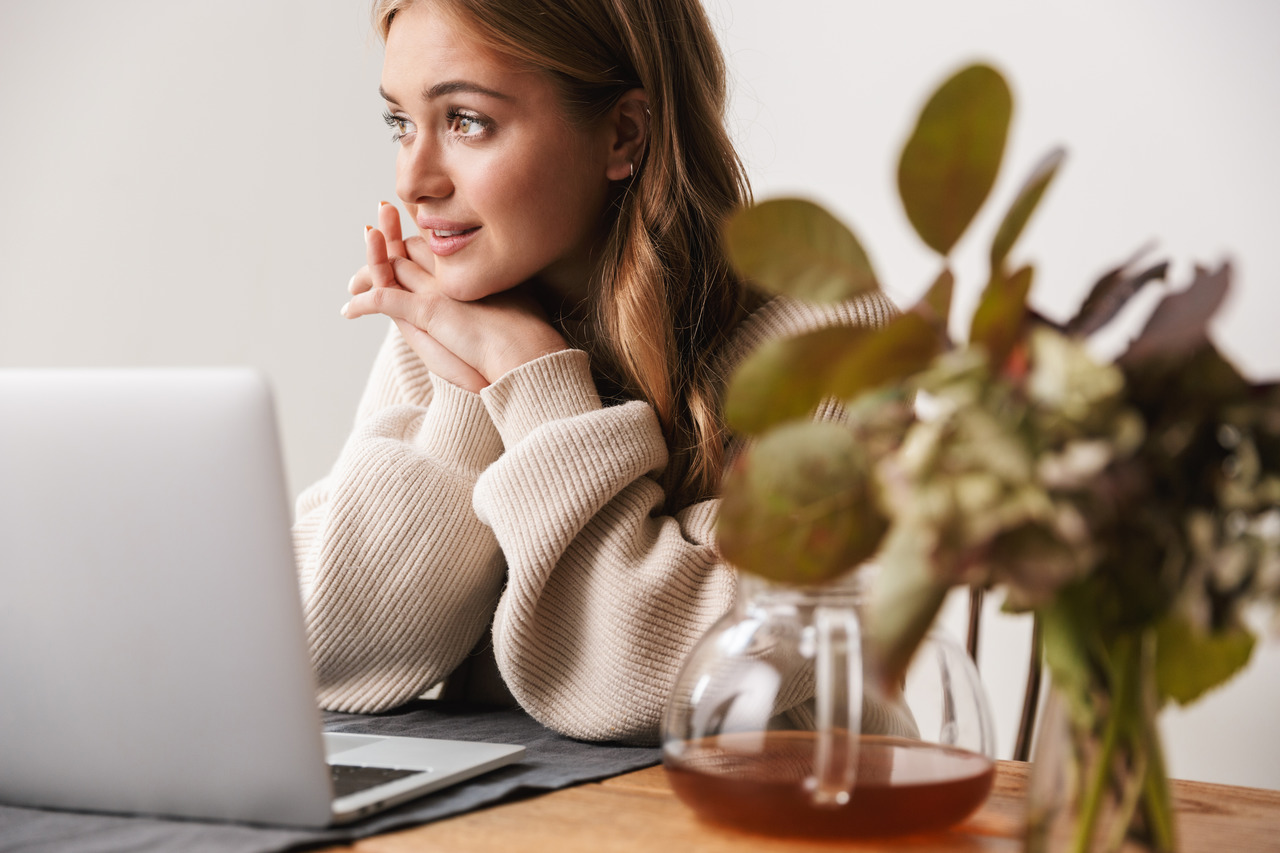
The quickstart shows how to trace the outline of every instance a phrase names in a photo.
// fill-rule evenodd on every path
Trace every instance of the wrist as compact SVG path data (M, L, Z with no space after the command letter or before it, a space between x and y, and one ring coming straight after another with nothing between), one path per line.
M505 447L512 447L542 425L600 409L602 405L590 371L590 359L584 351L567 349L530 361L513 370L482 391L480 395Z
M491 363L483 373L490 384L498 382L502 377L524 365L549 355L570 349L563 337L551 327L547 327L545 332L518 340L511 341L497 353Z

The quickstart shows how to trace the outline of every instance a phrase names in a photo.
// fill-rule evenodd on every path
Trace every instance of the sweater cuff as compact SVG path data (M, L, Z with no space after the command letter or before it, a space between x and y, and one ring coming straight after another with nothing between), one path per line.
M602 404L590 372L589 357L582 350L562 350L528 362L508 372L491 385L481 390L480 395L504 446L510 448L543 424L602 409Z
M500 456L503 450L502 439L492 423L480 396L431 374L432 398L417 434L416 443L430 455L448 464L459 473L473 477L477 476Z

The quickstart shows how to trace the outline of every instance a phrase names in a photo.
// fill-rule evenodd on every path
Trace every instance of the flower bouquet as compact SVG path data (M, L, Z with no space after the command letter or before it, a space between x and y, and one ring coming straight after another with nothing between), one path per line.
M1055 149L1033 168L990 241L989 274L963 341L953 340L951 252L991 192L1000 167L1012 112L1010 89L997 70L978 64L957 72L928 100L900 156L897 182L908 220L943 264L922 300L880 329L834 328L765 344L738 367L727 390L726 417L731 427L754 438L726 479L718 533L723 555L744 570L791 583L822 582L874 557L881 567L867 625L886 680L900 676L952 587L1001 588L1007 610L1035 613L1043 629L1045 659L1070 739L1061 753L1065 786L1055 803L1032 803L1027 841L1032 850L1063 842L1074 850L1117 849L1127 838L1159 851L1175 849L1173 816L1155 715L1168 702L1188 703L1245 667L1255 641L1244 617L1251 604L1274 608L1280 594L1280 385L1251 382L1224 357L1210 339L1207 325L1229 290L1231 267L1197 268L1186 287L1167 288L1167 265L1130 260L1103 274L1074 316L1060 323L1039 313L1027 302L1035 269L1014 259L1015 244L1065 158ZM744 209L726 226L726 246L739 272L769 291L805 300L838 302L880 287L868 255L852 232L817 204L782 198ZM1113 321L1132 297L1155 286L1167 289L1142 329L1118 358L1102 361L1090 349L1090 336ZM814 420L814 409L833 398L841 403L841 417ZM1071 829L1057 840L1049 827L1065 802Z

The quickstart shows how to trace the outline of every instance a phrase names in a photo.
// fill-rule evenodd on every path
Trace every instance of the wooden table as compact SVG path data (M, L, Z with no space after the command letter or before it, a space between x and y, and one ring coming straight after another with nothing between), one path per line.
M965 823L947 833L887 841L847 843L777 839L743 833L702 823L673 793L660 766L499 806L395 833L366 839L331 853L419 853L453 851L472 853L699 853L772 853L776 851L963 851L967 853L1019 851L1023 801L1028 772L1026 763L999 761L993 792L983 808ZM1178 812L1181 848L1188 853L1251 853L1255 851L1280 851L1280 792L1177 780L1173 786Z

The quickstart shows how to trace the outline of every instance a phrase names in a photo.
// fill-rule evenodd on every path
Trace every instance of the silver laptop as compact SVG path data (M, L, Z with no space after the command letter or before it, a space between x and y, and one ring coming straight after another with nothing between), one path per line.
M0 803L316 827L350 820L520 759L523 746L322 733L304 630L271 393L260 375L247 369L10 370L0 370Z

